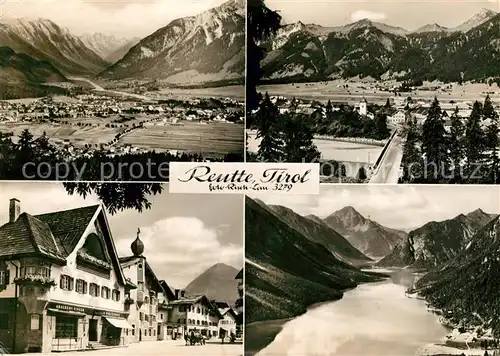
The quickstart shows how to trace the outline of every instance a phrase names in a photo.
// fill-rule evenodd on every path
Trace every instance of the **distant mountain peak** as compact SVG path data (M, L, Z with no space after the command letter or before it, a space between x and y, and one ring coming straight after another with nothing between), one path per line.
M414 31L414 33L418 33L437 32L447 32L448 30L447 28L440 25L436 23L431 23L433 24L428 24L421 27Z
M217 263L207 269L187 285L185 289L186 295L206 295L209 299L232 304L237 300L238 294L237 290L238 282L235 278L239 271L239 270L232 266L222 263Z
M474 15L469 19L460 25L455 28L454 31L457 31L466 32L482 24L499 14L498 13L494 11L489 9L483 8L483 9Z

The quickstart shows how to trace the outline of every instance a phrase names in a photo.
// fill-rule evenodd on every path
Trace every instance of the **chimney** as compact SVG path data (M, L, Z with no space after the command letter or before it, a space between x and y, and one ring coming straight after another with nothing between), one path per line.
M18 199L14 198L12 198L11 200L10 198L9 213L9 222L11 223L16 221L20 214L20 202Z
M179 289L175 289L174 294L175 292L175 299L178 300L179 298Z

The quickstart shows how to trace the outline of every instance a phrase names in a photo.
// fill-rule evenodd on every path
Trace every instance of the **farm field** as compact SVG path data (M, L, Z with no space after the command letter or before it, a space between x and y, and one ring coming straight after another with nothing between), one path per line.
M242 124L220 123L201 124L190 122L182 122L182 125L161 125L149 127L140 130L136 130L123 136L119 141L118 145L129 144L135 147L140 147L161 150L177 150L186 152L199 153L203 154L204 156L216 158L221 157L230 152L242 152L244 148L244 127Z
M244 100L245 95L245 91L244 86L227 86L223 87L205 88L193 89L171 88L165 89L161 89L157 92L161 97L185 99L188 98L199 98L222 97L226 97L238 100Z
M369 103L382 104L386 102L387 98L394 97L393 93L371 89L368 83L339 80L334 80L326 82L286 84L263 85L257 89L262 93L269 92L269 95L311 100L339 102L352 104L358 103L364 96ZM483 101L486 96L485 92L495 92L499 94L500 90L496 84L490 87L485 84L466 84L461 86L455 84L450 92L423 90L419 90L406 93L401 93L401 97L410 97L415 100L422 100L429 101L436 97L442 102L457 101L467 101L471 102L476 100ZM490 94L492 100L499 100L498 95ZM342 88L346 83L349 88Z
M45 123L41 124L31 123L2 123L0 126L0 131L5 133L12 132L14 135L13 139L15 142L24 129L29 129L35 138L41 136L45 131L50 140L68 140L76 146L82 147L86 144L97 145L111 141L120 130L119 128L107 128L102 125L100 127L94 126L85 126L81 127L72 125L54 125Z
M382 146L378 146L366 144L350 142L338 141L322 139L314 139L313 142L321 153L321 158L327 160L332 160L340 162L360 162L373 164L375 163L383 148ZM261 140L256 138L256 133L248 131L248 137L247 146L249 152L257 152Z

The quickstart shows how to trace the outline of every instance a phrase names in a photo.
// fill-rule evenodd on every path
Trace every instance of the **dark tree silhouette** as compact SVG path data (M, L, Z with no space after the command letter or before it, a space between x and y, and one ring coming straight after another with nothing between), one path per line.
M486 141L485 136L480 123L482 119L482 105L477 100L473 105L472 112L466 124L465 145L465 149L467 161L467 169L469 176L474 171L477 164L481 164Z
M422 150L425 155L427 168L427 180L430 182L437 182L443 179L448 168L448 158L446 139L446 132L444 126L444 121L441 109L437 98L435 98L430 108L426 119L422 128Z
M281 26L281 16L276 12L266 7L264 0L247 0L247 60L246 83L246 104L247 112L257 109L260 101L261 97L257 91L257 87L261 79L262 75L260 64L261 60L264 58L265 52L263 48L259 46L259 42L264 40L275 34Z

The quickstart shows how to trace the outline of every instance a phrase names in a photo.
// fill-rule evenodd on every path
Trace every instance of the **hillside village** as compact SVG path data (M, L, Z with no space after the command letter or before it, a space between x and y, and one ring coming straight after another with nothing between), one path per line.
M232 301L215 300L206 295L192 295L168 285L168 276L157 275L144 255L144 244L140 238L140 230L135 238L131 238L131 254L127 256L118 256L107 220L105 209L100 205L89 206L63 211L52 211L34 216L22 211L20 200L11 199L9 203L9 221L0 227L0 343L4 351L11 353L85 351L127 346L135 343L148 342L163 342L178 345L189 345L211 343L242 344L242 311L236 300ZM229 277L236 296L243 276L234 268Z

